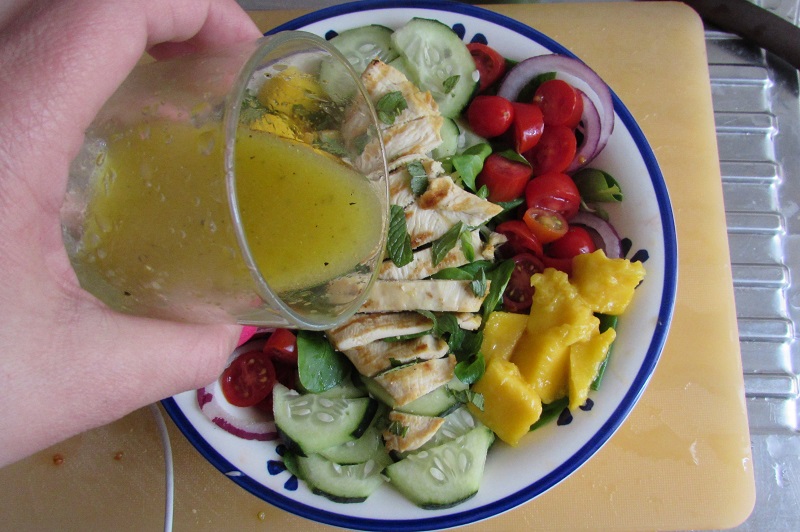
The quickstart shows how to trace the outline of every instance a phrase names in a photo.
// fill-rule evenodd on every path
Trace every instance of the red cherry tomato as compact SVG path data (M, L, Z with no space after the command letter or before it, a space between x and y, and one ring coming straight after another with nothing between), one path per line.
M569 226L567 221L560 213L537 207L532 207L525 211L523 217L523 221L542 244L547 244L561 238L567 231Z
M480 43L468 43L467 47L471 55L480 74L479 89L482 92L492 85L505 73L506 67L506 61L497 51L487 45Z
M552 125L565 126L574 129L580 122L583 111L583 100L579 92L567 82L559 79L544 81L536 90L533 101L542 111L545 125Z
M512 127L513 131L513 144L517 153L523 154L536 146L542 136L544 129L544 124L542 112L537 106L530 104L514 102L512 103L514 114Z
M544 267L541 261L536 257L528 253L517 254L511 259L516 263L503 296L503 308L511 312L523 312L531 308L533 294L535 289L531 285L530 281L532 276L536 273L542 272Z
M474 98L467 110L467 118L470 126L475 133L483 137L490 138L501 135L506 132L514 119L514 109L510 101L499 96L481 95Z
M505 236L509 240L502 246L510 250L509 255L516 255L522 253L531 253L538 257L543 256L543 246L530 230L524 222L520 220L509 220L496 226L495 231Z
M560 173L546 173L533 178L527 183L525 191L526 204L529 208L537 207L559 212L568 220L572 218L579 211L581 199L580 193L572 178L566 174Z
M569 275L572 271L572 265L573 263L572 258L567 259L561 258L554 258L546 255L541 258L545 268L553 268L564 272Z
M546 126L536 146L524 154L526 159L532 164L534 175L539 175L551 172L564 172L575 157L577 150L577 141L573 130L565 126Z
M297 364L297 345L296 336L290 330L279 328L274 331L267 340L264 346L263 351L274 359L291 364Z
M253 406L264 400L272 391L276 378L275 368L270 357L262 351L250 351L239 356L225 369L220 380L223 393L228 402L236 406L245 407Z
M588 231L582 227L576 226L570 226L566 233L560 238L552 242L548 246L547 253L550 257L555 258L570 259L579 254L590 253L594 252L596 248L594 241Z
M510 201L522 196L527 183L531 176L531 168L526 164L519 162L513 161L497 153L493 153L486 158L482 170L475 181L479 188L485 185L489 191L488 199L493 202L499 202Z

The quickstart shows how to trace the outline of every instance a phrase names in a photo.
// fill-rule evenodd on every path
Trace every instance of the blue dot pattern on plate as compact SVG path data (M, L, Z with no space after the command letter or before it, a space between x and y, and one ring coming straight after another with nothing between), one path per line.
M278 475L288 470L286 464L280 460L267 460L267 471L272 476ZM297 491L299 484L298 478L293 474L291 474L289 479L283 485L284 489L291 491ZM276 452L279 456L283 456L288 450L285 445L280 444L275 448Z

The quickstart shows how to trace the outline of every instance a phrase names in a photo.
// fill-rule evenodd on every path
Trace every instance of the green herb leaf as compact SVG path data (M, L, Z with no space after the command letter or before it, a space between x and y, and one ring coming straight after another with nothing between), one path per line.
M471 262L475 260L475 250L472 239L472 234L470 230L466 230L461 232L460 236L461 246L462 251L467 261Z
M616 180L609 174L601 170L590 168L586 168L576 173L573 177L573 179L580 193L582 200L588 203L599 202L619 202L623 200L623 194L621 188Z
M447 313L434 314L433 312L422 310L416 311L432 320L434 325L431 332L435 337L443 339L447 342L451 352L457 352L460 348L464 337L465 331L459 327L457 318L453 314Z
M473 281L474 275L471 273L460 268L453 267L449 268L445 268L431 275L431 279L450 280L458 280Z
M488 187L484 184L475 192L476 195L482 199L486 199L489 195L489 191Z
M455 88L457 84L460 79L460 75L451 76L444 80L443 85L443 90L445 94L449 94Z
M473 191L477 190L475 182L478 174L482 171L485 159L492 153L491 146L486 143L482 143L469 147L462 153L451 157L450 161L458 177L467 189Z
M456 400L463 404L471 403L483 412L485 403L483 395L475 392L469 389L459 390L454 390L448 387L447 390Z
M429 182L427 173L422 163L418 160L410 163L406 167L411 177L410 186L412 191L415 196L421 196L427 189Z
M242 100L240 111L240 122L247 124L250 124L262 117L267 111L266 107L259 101L255 95L246 92Z
M483 297L485 295L487 287L487 278L484 270L480 269L477 278L473 279L470 285L473 292L475 296L479 297Z
M521 90L516 99L517 102L531 102L538 87L546 81L556 79L556 72L546 72L538 75L525 86Z
M501 156L510 161L522 164L530 168L530 162L521 155L515 151L510 149L497 153Z
M379 119L385 124L390 125L394 124L395 119L403 110L407 109L408 106L404 96L400 91L393 91L386 94L379 99L376 105L376 109Z
M390 433L398 436L402 438L406 437L407 433L408 433L409 427L396 420L392 420L387 429Z
M397 205L391 205L390 210L390 221L387 242L387 253L394 264L398 267L405 266L413 260L413 252L411 246L411 240L407 230L405 215L403 208Z
M504 292L514 270L515 264L513 260L506 260L501 263L495 268L486 272L487 278L490 282L489 289L489 293L484 300L483 306L483 317L484 323L488 318L489 314L495 309L501 300Z
M568 397L564 397L551 403L542 405L542 412L539 419L530 427L530 431L535 430L548 423L558 416L564 409L568 407L569 401Z
M601 384L610 358L613 347L613 342L605 358L600 365L594 380L590 386L591 389L595 391L599 390ZM617 329L618 317L606 314L596 313L594 314L600 320L599 327L599 332L602 333L611 328Z
M454 225L443 235L432 243L431 247L432 255L432 262L433 266L437 266L455 246L459 240L464 227L463 222L459 222Z
M304 388L310 392L319 393L332 388L342 382L348 372L348 364L346 359L340 354L335 351L324 335L324 333L307 331L299 331L297 335L298 367L300 382Z
M479 352L469 359L456 364L454 372L456 377L462 382L469 385L473 384L479 380L483 375L485 370L485 361L483 353Z

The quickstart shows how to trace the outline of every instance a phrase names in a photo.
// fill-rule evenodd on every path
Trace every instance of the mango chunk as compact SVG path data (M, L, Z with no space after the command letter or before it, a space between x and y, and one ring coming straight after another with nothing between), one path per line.
M571 279L581 297L586 301L593 311L613 315L621 315L628 306L633 297L635 288L645 278L645 269L641 262L632 262L626 259L609 259L601 249L589 254L582 254L573 258L573 266Z
M261 87L257 95L257 100L271 112L275 112L286 116L295 118L307 116L320 110L320 103L326 99L323 89L314 77L293 66L287 68L276 75L267 79Z
M574 344L570 347L569 362L569 409L574 410L586 403L591 385L597 375L600 366L607 356L611 345L616 337L616 332L612 327L600 334L594 335L588 340Z
M525 329L529 319L528 315L497 311L491 313L484 327L481 349L487 363L494 358L509 360L515 346Z
M470 412L496 433L499 438L510 445L517 446L522 437L530 431L530 426L538 420L542 411L542 403L537 393L522 377L517 367L512 363L501 358L494 358L488 364L482 378L473 385L473 391L482 394L484 399L484 407L482 411L470 403Z
M533 275L531 282L535 289L531 311L526 329L514 348L510 361L518 366L522 376L536 391L544 403L549 403L567 395L569 384L569 354L571 345L588 339L599 331L599 320L570 283L566 274L548 267L543 273Z

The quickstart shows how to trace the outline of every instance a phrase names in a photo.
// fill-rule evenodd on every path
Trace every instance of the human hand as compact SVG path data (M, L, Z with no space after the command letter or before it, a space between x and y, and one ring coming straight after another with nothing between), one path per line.
M228 325L204 326L173 323L123 315L110 310L79 286L62 242L59 214L71 161L82 145L83 133L99 110L147 50L157 59L261 36L256 26L233 0L21 0L0 9L0 151L0 372L4 401L0 422L0 467L75 434L109 422L163 397L206 384L220 374L242 328Z

